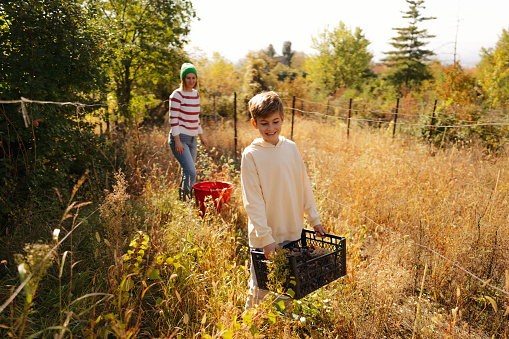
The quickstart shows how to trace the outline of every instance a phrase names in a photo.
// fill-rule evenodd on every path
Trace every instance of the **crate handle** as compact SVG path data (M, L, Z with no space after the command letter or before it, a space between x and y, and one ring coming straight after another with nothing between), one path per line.
M320 238L324 238L328 237L330 238L334 237L334 236L328 233L324 233L324 235L322 236L317 235L315 230L302 229L301 235L301 239L303 243L304 244L305 244L306 234L306 232L311 234L315 236L316 237Z

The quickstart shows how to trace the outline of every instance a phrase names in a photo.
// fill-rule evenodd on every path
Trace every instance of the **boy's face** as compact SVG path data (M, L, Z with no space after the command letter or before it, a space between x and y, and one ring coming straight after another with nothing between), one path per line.
M280 116L279 112L275 112L264 118L250 119L253 125L259 132L264 140L265 141L275 145L279 142L279 135L280 135L283 122L283 118Z

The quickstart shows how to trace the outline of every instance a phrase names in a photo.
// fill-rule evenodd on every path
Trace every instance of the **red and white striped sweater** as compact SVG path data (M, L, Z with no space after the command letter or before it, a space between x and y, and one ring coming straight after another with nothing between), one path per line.
M198 92L193 89L192 92L185 92L181 89L177 89L170 95L170 110L169 114L170 116L171 134L175 136L182 134L196 136L203 133L201 127L199 114L200 112L200 98Z

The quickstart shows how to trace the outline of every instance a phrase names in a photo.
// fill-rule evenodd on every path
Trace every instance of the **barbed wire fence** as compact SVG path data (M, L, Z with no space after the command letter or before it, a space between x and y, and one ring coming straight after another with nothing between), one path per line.
M479 108L468 108L483 116L493 117L495 113L501 118L505 118L504 121L482 121L464 120L449 116L448 122L453 120L454 124L438 124L439 118L436 114L437 102L435 99L432 110L427 102L415 104L419 114L402 112L403 102L400 107L400 98L397 99L392 110L373 107L373 103L357 101L350 97L347 105L333 105L328 102L326 104L318 101L312 101L294 96L290 98L282 98L286 104L283 108L291 113L291 132L290 139L292 139L295 129L295 114L306 117L320 117L324 119L333 119L346 123L347 137L350 133L352 123L363 124L370 124L379 128L384 124L392 128L392 136L396 135L397 127L428 129L428 140L432 135L435 129L460 129L467 128L472 129L482 127L509 127L509 122L504 110L483 110ZM88 104L77 102L58 102L26 99L22 97L18 100L0 100L0 104L19 104L24 123L27 129L33 122L33 118L27 112L26 104L45 104L76 107L76 115L78 119L85 114L84 108L105 108L114 112L117 106L133 106L114 103L106 104L102 103ZM232 112L232 117L234 121L234 144L238 145L237 118L238 112L237 95L236 91L233 95ZM170 100L165 100L154 103L158 106L166 104ZM107 131L110 125L109 116L106 116ZM214 107L214 120L217 121L216 112ZM297 100L301 103L300 108L297 107ZM238 155L237 146L233 154ZM429 119L427 123L423 123L423 119ZM334 114L330 114L330 110L334 110ZM488 134L497 135L494 133L484 132ZM314 110L309 107L314 105ZM304 103L308 106L304 109Z
M312 115L344 121L347 125L347 134L349 134L350 122L363 122L377 124L385 124L393 126L393 137L396 133L396 126L406 126L423 128L427 128L431 130L437 128L470 128L492 126L509 126L509 121L497 121L477 122L470 120L465 120L454 118L452 120L458 123L445 125L434 123L439 118L435 116L437 105L437 100L435 100L433 109L431 114L426 112L424 103L419 109L421 113L417 114L408 114L400 112L400 100L397 99L393 110L385 110L377 109L365 110L352 108L354 99L350 97L348 106L333 105L316 102L314 106L321 105L326 107L326 111L324 114L323 110L306 110L297 108L294 103L290 108L287 104L284 109L291 111L292 116L297 112L303 115ZM420 120L424 118L429 118L429 123L423 123L408 121L401 121L401 117L406 118L416 118L413 120ZM366 115L383 115L383 119L381 118L376 119L364 117L356 117L352 114L361 114ZM338 115L327 114L327 109L333 109L338 111ZM304 99L296 99L313 105L313 102ZM490 111L482 111L478 110L478 112L483 112L487 114ZM342 110L345 114L343 115L339 114Z

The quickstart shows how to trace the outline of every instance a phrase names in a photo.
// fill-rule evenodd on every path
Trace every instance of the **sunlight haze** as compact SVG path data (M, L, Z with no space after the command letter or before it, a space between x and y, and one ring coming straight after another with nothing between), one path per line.
M292 41L292 50L313 54L312 38L327 27L334 28L342 20L351 30L360 27L371 44L369 48L374 55L374 61L378 61L386 56L382 53L393 49L389 44L391 38L398 34L392 28L408 27L408 19L402 18L402 11L407 11L409 7L405 0L392 0L382 1L372 0L338 1L316 0L311 2L282 0L237 1L233 0L192 0L193 5L200 20L193 20L187 50L199 50L210 57L213 52L218 52L230 61L237 62L249 52L267 48L271 43L280 55L284 41ZM423 16L438 18L421 23L420 28L427 28L429 34L436 35L426 47L437 53L436 57L446 63L453 63L456 40L456 58L465 66L474 66L479 60L479 54L482 47L493 47L502 31L509 28L507 17L509 10L509 1L495 0L478 1L470 0L427 0L424 4L426 8L422 12Z

